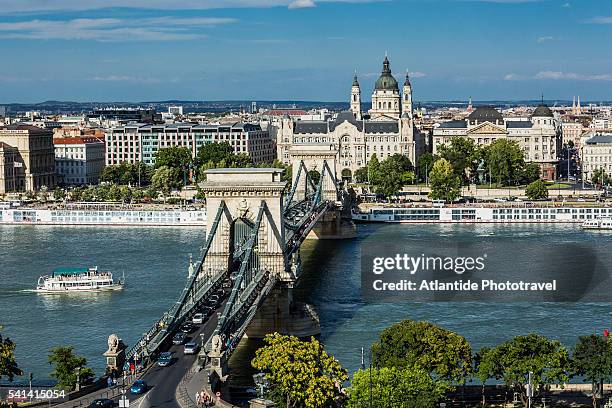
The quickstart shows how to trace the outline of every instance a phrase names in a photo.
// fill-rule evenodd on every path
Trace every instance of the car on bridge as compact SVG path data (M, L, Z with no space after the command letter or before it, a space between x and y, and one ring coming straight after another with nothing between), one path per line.
M184 353L185 355L190 354L197 354L198 350L199 352L199 347L198 343L194 341L190 341L184 345Z
M186 333L190 333L194 331L196 327L195 326L193 323L189 322L184 322L180 327L180 331Z
M110 399L104 398L100 399L97 399L93 401L89 406L88 404L88 408L113 408L116 406L115 402Z
M202 324L204 321L204 315L201 313L197 313L193 315L192 322L195 324Z
M146 392L148 388L148 386L146 382L142 380L136 380L130 388L130 393L135 394L142 394Z
M213 314L215 310L212 308L208 306L203 306L198 310L199 312L200 313L207 317Z
M169 366L172 362L172 353L170 352L161 352L159 356L157 361L157 365L160 367L165 367Z
M172 343L175 345L180 345L184 344L187 338L187 337L186 333L182 332L177 332L173 338Z

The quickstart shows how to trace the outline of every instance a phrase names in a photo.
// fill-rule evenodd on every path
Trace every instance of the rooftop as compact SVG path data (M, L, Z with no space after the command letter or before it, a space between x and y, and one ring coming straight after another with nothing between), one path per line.
M607 135L601 134L599 134L592 137L586 141L586 144L591 144L589 145L596 144L612 144L612 134L605 134Z

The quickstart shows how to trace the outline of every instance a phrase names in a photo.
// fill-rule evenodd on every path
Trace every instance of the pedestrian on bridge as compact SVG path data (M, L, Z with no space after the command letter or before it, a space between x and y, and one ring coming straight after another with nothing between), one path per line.
M201 399L200 394L199 392L196 392L196 405L199 407L201 403Z

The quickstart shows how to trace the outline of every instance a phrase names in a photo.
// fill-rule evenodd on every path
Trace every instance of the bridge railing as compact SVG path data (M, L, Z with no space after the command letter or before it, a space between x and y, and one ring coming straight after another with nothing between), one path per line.
M196 263L195 271L183 289L179 298L163 316L160 320L155 323L126 353L126 359L129 359L137 353L142 353L147 356L155 352L159 346L168 336L172 334L186 314L186 312L180 313L188 302L189 295L197 284L200 283L199 292L199 299L207 293L211 288L215 287L227 271L221 271L208 282L205 279L199 282L202 278L209 275L203 272L203 265L211 246L225 209L225 203L222 201L214 220L209 231L208 237L202 253L201 261ZM196 304L196 302L189 305Z

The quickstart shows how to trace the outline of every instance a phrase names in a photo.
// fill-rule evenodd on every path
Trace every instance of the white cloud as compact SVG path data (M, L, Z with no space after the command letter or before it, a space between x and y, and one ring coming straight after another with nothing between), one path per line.
M427 76L427 74L419 71L415 71L417 72L409 72L409 76L412 78L422 78Z
M522 75L511 73L504 76L504 80L509 81L539 80L563 80L586 81L612 81L612 74L582 74L569 72L555 71L541 71L531 76Z
M565 8L569 8L571 7L571 3L569 2L567 2L563 4L562 5L561 7Z
M587 23L596 24L612 24L612 17L608 16L596 16L598 17L594 17L586 21Z
M538 37L537 40L538 43L542 43L555 40L556 38L552 36L540 36L542 37Z
M42 40L90 40L111 42L116 41L143 41L152 40L156 41L187 40L205 37L200 30L204 27L235 23L236 19L226 18L186 18L163 16L159 17L126 20L113 18L58 20L34 20L0 23L0 38Z
M288 8L290 9L309 8L316 7L315 1L311 0L295 0L290 3L289 2Z
M262 0L178 0L172 1L162 0L46 0L0 0L1 5L0 14L15 13L34 13L68 11L77 11L113 8L149 9L164 10L200 10L224 8L257 8L282 6L292 8L314 7L318 2L364 3L383 1L389 0ZM529 0L517 0L521 1L531 1Z

